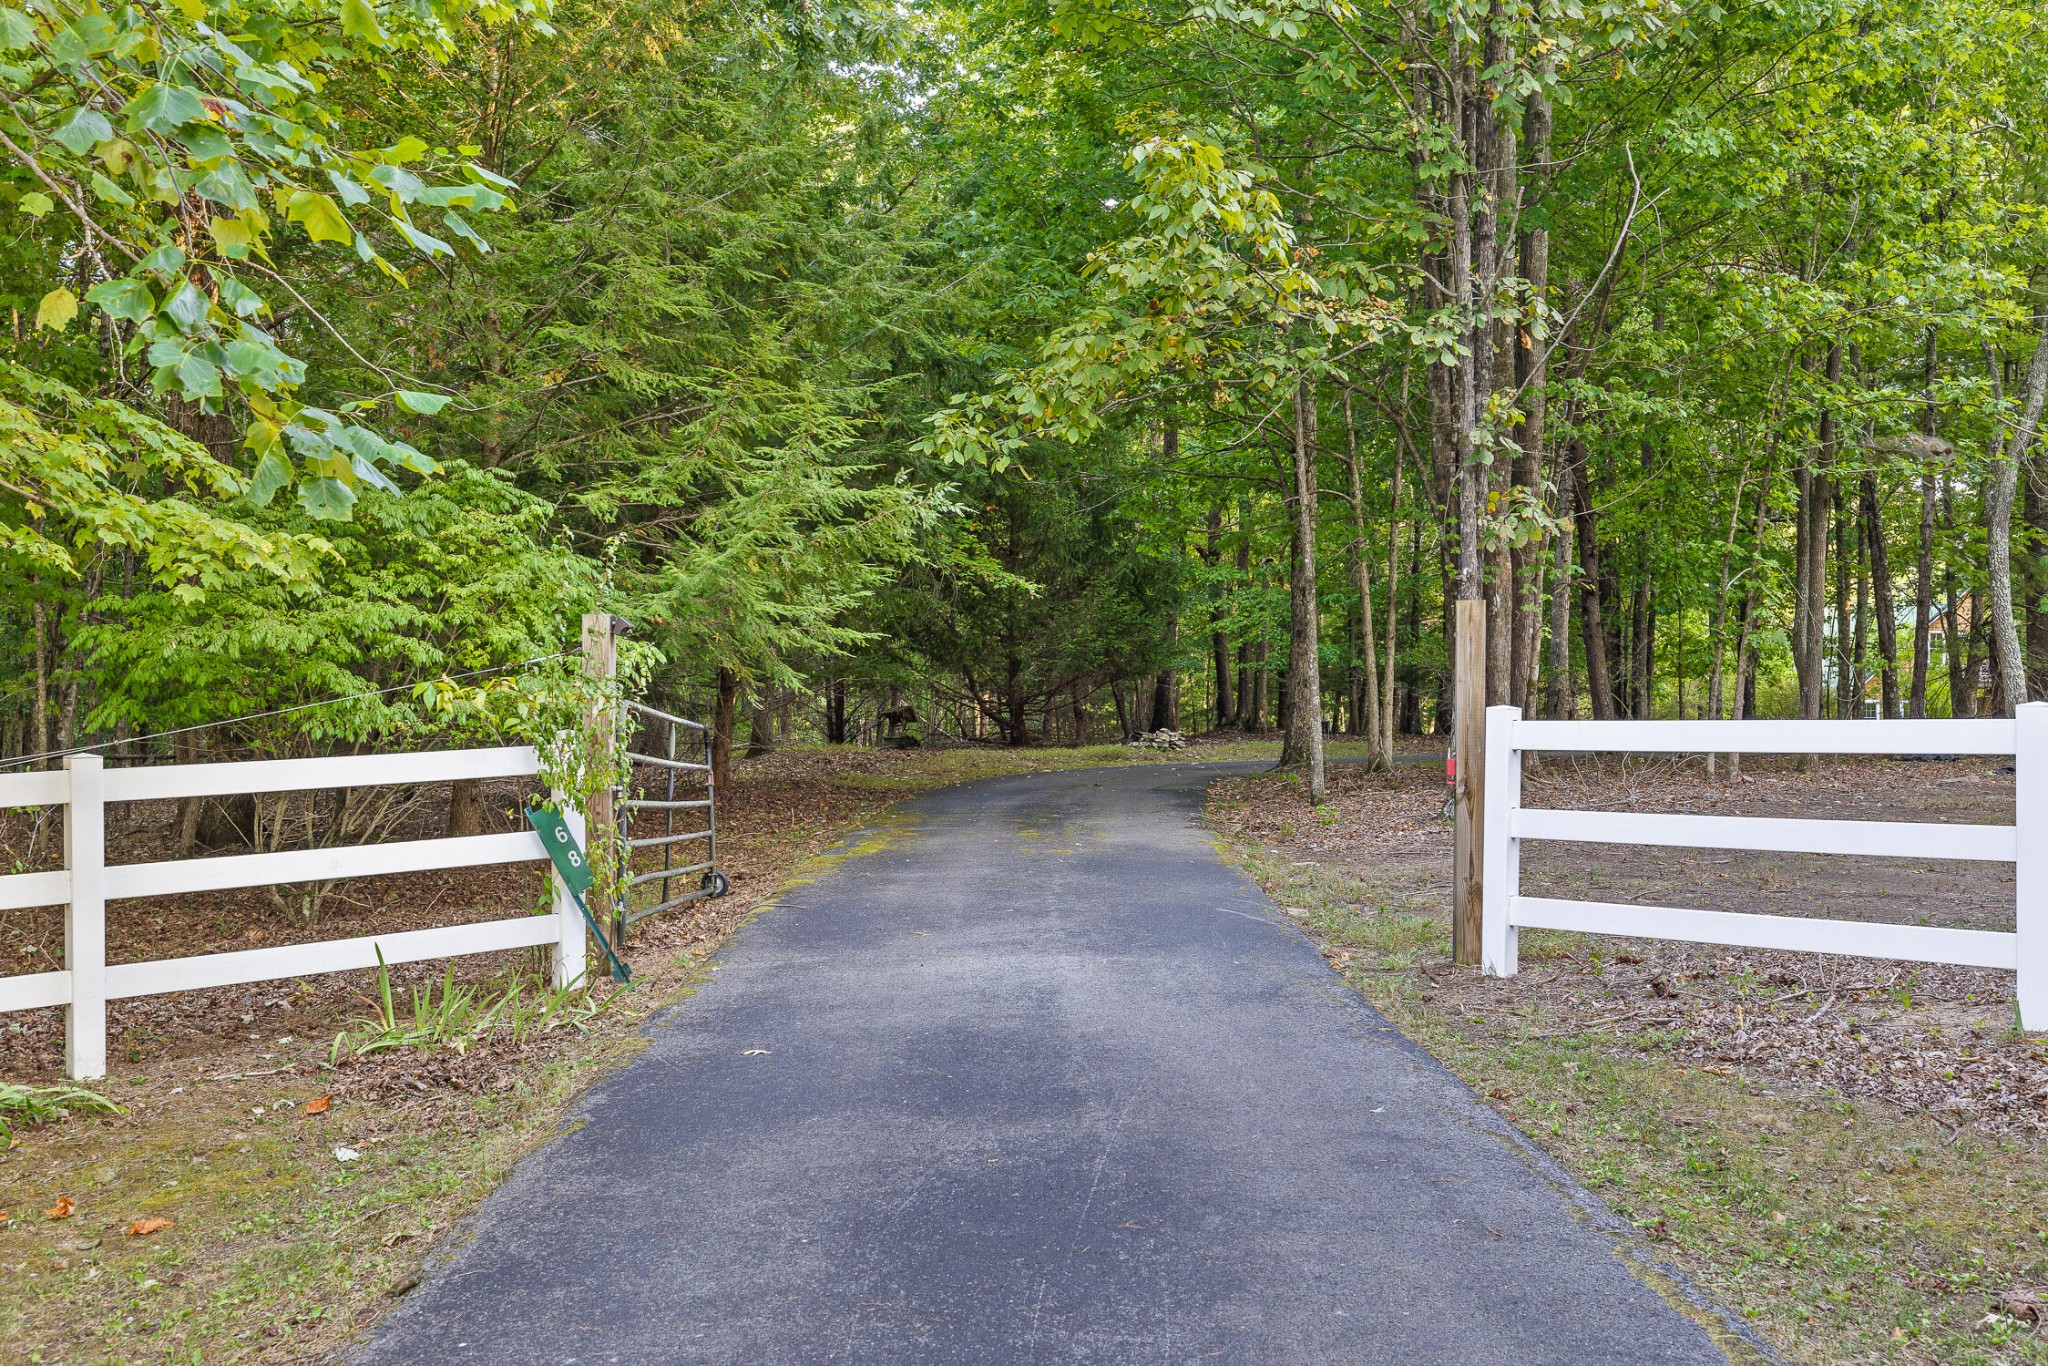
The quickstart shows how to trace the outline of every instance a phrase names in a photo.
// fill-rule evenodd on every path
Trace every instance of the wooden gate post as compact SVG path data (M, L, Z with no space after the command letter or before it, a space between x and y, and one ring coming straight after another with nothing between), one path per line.
M596 703L588 720L589 763L605 780L590 797L588 809L582 813L587 824L586 850L595 864L600 849L616 850L614 797L609 783L614 766L612 756L616 719L610 707ZM586 676L604 685L616 677L616 653L613 617L608 613L586 613L582 620L582 646ZM605 889L610 885L610 878L601 876L588 901L591 916L601 925L620 908L614 908Z
M1456 763L1452 953L1454 963L1476 965L1481 961L1483 925L1483 811L1485 784L1485 685L1486 629L1485 602L1480 599L1459 599L1456 604L1453 683Z

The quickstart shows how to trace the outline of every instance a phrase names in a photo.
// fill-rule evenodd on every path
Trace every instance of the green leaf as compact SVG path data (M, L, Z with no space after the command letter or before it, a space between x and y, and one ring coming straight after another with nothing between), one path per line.
M187 281L165 302L164 311L182 332L191 333L204 323L209 309L209 300L191 281Z
M301 223L311 240L349 243L354 240L354 234L346 219L330 196L302 190L293 193L288 202L287 217L292 221Z
M169 135L182 124L204 120L206 111L197 94L189 88L158 83L149 87L133 99L125 110L125 123L130 132L145 131Z
M238 279L228 278L222 281L220 289L220 301L240 318L252 318L265 311L267 306L262 298Z
M304 510L316 519L327 520L340 520L348 518L356 497L354 490L337 478L321 477L305 481L299 487L299 501Z
M89 182L97 198L123 207L132 206L135 201L122 187L99 172L95 171L89 175Z
M481 236L456 212L449 210L444 213L443 221L448 230L457 236L469 241L481 252L489 252L491 248L489 243Z
M352 207L369 203L369 194L358 182L349 177L328 169L327 175L344 205Z
M432 474L440 468L432 459L407 443L400 441L385 442L385 455L402 467L420 474Z
M106 117L96 110L82 107L71 110L50 135L75 154L83 156L99 143L112 137L113 129Z
M233 144L221 130L209 123L193 123L180 127L174 139L185 148L195 163L205 163L233 156Z
M428 145L415 136L407 135L390 147L383 149L386 158L395 164L421 159L430 150Z
M449 395L432 394L406 390L397 390L396 395L397 405L403 411L426 415L438 414L453 398Z
M259 208L258 199L240 164L233 160L228 160L207 171L194 183L193 190L204 198L240 211Z
M490 171L472 162L468 162L464 164L470 172L486 182L505 190L517 190L517 185L514 181Z
M47 293L42 299L38 307L35 324L38 329L45 328L55 331L63 331L74 318L78 310L78 298L67 288L60 287Z
M223 253L231 259L240 259L246 256L256 239L254 230L244 221L238 218L211 218L209 222L209 232Z
M448 243L416 229L408 223L394 216L390 220L393 225L406 240L417 249L430 256L441 254L453 255L453 249Z
M184 358L177 367L177 377L186 397L220 397L222 392L218 367L195 353Z
M352 458L351 466L358 478L378 489L395 494L400 491L397 485L377 467L360 456Z
M152 251L138 264L137 269L157 275L166 285L181 275L186 258L183 250L175 244L165 243Z
M40 218L48 214L54 207L54 202L45 194L34 190L21 195L16 205L19 211L33 218Z
M32 22L26 14L11 8L0 7L0 50L13 51L29 47L33 44L35 30Z
M102 282L88 291L85 298L111 317L129 322L143 322L155 313L156 305L152 294L145 282L129 277L123 277Z
M77 66L90 56L85 39L73 28L68 26L55 31L50 41L50 53L54 64L65 67Z
M363 0L343 0L340 12L341 25L346 35L381 45L387 41L386 36L379 23L374 8Z
M259 460L252 478L248 496L259 506L267 506L276 493L291 483L292 473L290 465L275 449L275 434L271 438L272 448L265 451Z
M425 184L415 175L397 166L377 165L370 170L369 178L406 202L411 202L426 190Z

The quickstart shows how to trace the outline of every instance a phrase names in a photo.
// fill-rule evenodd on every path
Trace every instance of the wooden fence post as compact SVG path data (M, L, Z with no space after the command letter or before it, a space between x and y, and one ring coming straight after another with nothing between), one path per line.
M65 758L69 791L64 818L65 860L70 882L65 922L65 966L70 978L70 999L66 1009L66 1072L73 1080L89 1080L106 1075L106 1006L107 992L105 902L104 760L97 754L74 754Z
M1513 732L1522 715L1519 708L1497 705L1486 710L1485 752L1490 766L1484 787L1482 969L1495 976L1512 976L1518 969L1517 930L1508 922L1512 899L1519 891L1519 840L1510 833L1513 813L1519 806L1521 783L1520 753Z
M1456 604L1454 670L1454 739L1457 761L1455 797L1454 868L1454 901L1452 925L1452 957L1456 963L1474 965L1480 963L1483 926L1483 809L1485 785L1485 601L1478 599L1459 599Z
M589 719L589 756L594 770L607 781L590 795L588 809L580 813L587 824L589 838L581 840L596 872L600 847L617 852L613 841L615 813L611 787L613 734L617 719L608 707L597 705ZM582 646L586 676L604 685L616 677L616 646L610 613L586 613L582 620ZM601 925L624 908L613 906L605 891L617 870L615 866L600 877L587 902L592 916Z
M2048 845L2043 842L2044 827L2048 827L2048 703L2036 702L2016 707L2014 736L2016 859L2015 863L2016 1003L2021 1028L2034 1031L2048 1030Z

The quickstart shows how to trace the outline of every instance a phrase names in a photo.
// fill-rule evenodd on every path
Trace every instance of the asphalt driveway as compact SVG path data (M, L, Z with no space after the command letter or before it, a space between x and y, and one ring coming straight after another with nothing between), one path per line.
M534 1154L482 1208L467 1239L369 1340L360 1362L901 1362L1702 1363L1728 1360L1710 1335L1632 1271L1631 1245L1602 1208L1346 988L1266 896L1219 860L1198 820L1208 767L1163 764L993 780L929 795L743 931L703 988L654 1022L650 1049L585 1100L579 1126Z

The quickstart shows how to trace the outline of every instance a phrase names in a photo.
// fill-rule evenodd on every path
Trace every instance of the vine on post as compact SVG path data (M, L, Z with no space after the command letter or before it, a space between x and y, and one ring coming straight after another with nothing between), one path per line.
M496 678L469 687L444 678L423 683L414 691L422 704L451 719L463 719L494 737L534 746L544 793L537 801L555 811L568 806L586 814L609 805L611 795L626 791L631 775L627 754L632 732L625 703L638 694L666 657L652 645L615 636L615 665L608 675L589 672L581 655L566 654L538 662L516 676ZM586 854L595 880L588 898L593 907L622 905L627 878L622 831L616 819L588 824Z

